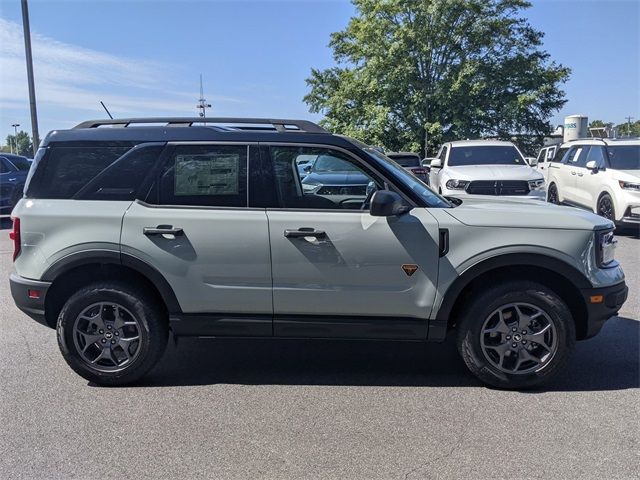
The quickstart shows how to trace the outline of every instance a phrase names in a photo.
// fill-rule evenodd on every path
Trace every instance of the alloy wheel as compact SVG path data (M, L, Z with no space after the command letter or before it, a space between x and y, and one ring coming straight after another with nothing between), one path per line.
M84 309L75 320L73 330L73 338L75 346L82 360L93 369L112 372L124 369L136 359L140 351L141 325L137 318L128 310L121 305L113 302L102 302L92 304Z
M555 325L547 313L537 306L526 303L511 303L502 306L492 312L485 320L482 326L480 343L484 355L491 365L503 372L510 374L525 374L540 370L548 364L556 354L558 347L558 337Z
M598 206L598 213L599 215L608 219L612 221L614 216L613 211L613 205L610 197L604 195L600 200Z

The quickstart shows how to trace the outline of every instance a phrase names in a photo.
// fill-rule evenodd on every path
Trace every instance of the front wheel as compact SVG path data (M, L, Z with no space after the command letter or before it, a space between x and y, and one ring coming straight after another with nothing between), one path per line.
M469 370L483 382L496 387L509 389L530 388L546 382L560 370L567 360L575 344L575 325L568 307L557 295L546 287L532 282L513 282L486 289L476 295L468 306L459 325L458 340L458 349Z
M108 386L116 386L131 383L139 379L151 369L163 354L168 338L168 329L166 316L156 305L153 298L146 291L135 288L126 284L106 282L93 284L81 289L69 298L60 312L57 324L57 338L62 355L73 370L86 379L97 384Z
M615 211L613 201L609 195L605 193L599 198L597 206L597 214L611 221L615 221Z
M555 204L559 204L559 197L558 190L556 184L552 183L549 187L548 189L547 196L547 202Z

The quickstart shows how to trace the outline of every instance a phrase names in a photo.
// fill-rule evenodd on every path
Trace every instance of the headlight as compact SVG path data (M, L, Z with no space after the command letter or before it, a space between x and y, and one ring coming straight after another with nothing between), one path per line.
M445 185L447 189L454 190L463 190L467 187L470 182L468 181L455 179L451 179L447 181Z
M597 247L597 251L596 251L598 267L605 267L614 261L615 255L615 250L617 243L617 239L615 239L613 231L600 231L596 233Z
M542 190L544 186L545 182L543 178L539 179L533 180L528 181L529 189L532 190Z
M311 194L317 192L321 186L320 184L304 183L302 183L302 185L303 193L307 194Z
M627 182L623 181L619 181L619 184L622 189L638 191L640 191L640 183Z

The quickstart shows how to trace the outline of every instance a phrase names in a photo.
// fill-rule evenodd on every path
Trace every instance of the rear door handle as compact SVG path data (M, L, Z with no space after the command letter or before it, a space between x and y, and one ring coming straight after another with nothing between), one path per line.
M298 229L286 229L284 232L284 236L287 238L313 237L318 238L326 238L326 233L321 230L316 230L313 228L300 228Z
M182 228L169 226L160 225L157 227L143 227L143 234L148 236L159 235L166 235L164 234L173 235L181 235L184 233Z

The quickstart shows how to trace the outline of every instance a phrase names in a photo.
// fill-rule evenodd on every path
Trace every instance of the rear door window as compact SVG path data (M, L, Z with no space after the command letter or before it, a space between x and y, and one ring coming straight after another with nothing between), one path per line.
M163 205L216 207L247 207L247 193L248 145L178 145L173 151L162 169L149 197L148 202Z

